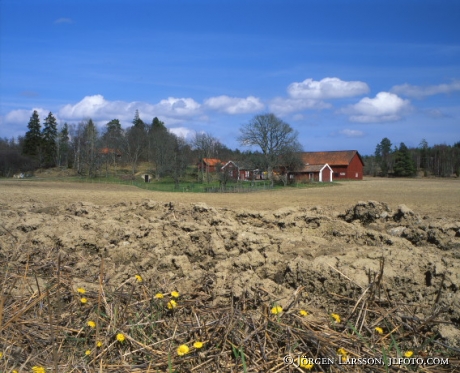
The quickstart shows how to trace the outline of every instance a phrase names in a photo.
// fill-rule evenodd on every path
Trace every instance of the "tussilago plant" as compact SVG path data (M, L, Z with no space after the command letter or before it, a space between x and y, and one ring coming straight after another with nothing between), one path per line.
M117 341L120 341L118 342L123 343L125 341L125 337L123 333L118 333L116 336Z
M340 323L341 322L341 318L339 314L335 313L333 313L332 312L331 317L336 323Z
M406 351L404 354L404 357L409 358L413 356L413 351L409 350L410 351Z
M188 346L184 344L182 345L180 345L177 349L177 353L180 357L181 356L188 354L190 350Z
M276 315L280 314L283 310L283 308L281 306L277 305L275 306L271 309L271 313L275 315Z
M175 309L177 307L177 303L173 300L170 300L167 304L167 308L171 310Z
M203 346L204 345L203 342L197 341L195 342L194 342L193 346L197 349L201 349Z
M346 350L343 348L339 348L337 351L338 355L340 355L344 358L346 358L348 354Z

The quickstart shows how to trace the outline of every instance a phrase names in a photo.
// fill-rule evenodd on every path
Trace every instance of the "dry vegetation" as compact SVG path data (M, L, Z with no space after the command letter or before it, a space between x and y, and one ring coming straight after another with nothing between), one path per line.
M455 372L460 370L460 193L458 180L390 180L370 179L363 182L345 182L331 188L294 189L238 195L230 194L154 193L126 186L52 182L0 181L0 353L0 372L29 372L42 366L48 372L380 372ZM311 368L285 364L284 357L289 355L298 364L297 357L338 359L340 352L348 358L382 359L403 357L410 350L413 358L449 358L449 365L341 365L315 364ZM382 201L357 204L358 200Z

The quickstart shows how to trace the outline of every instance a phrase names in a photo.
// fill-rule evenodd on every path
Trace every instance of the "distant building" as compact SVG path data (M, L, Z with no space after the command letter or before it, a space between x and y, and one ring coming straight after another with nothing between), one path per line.
M345 151L301 152L301 157L305 166L301 169L296 171L289 171L289 179L291 182L298 181L321 181L323 182L344 179L362 180L364 163L358 151L354 150L349 150Z
M264 179L264 173L261 173L259 169L255 169L249 164L243 161L229 161L222 167L222 171L227 172L230 177L235 180L241 181L245 181L258 180Z
M212 173L217 171L217 165L222 164L223 164L221 160L220 159L212 158L203 158L198 164L198 170L203 172Z

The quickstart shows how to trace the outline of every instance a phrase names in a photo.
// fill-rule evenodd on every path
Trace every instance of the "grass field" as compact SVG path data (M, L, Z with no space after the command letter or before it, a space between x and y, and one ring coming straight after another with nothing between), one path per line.
M180 192L173 193L144 190L134 186L97 183L77 183L41 180L39 183L29 180L14 181L10 179L0 180L0 202L5 203L20 203L28 198L47 203L66 203L78 201L84 201L97 204L108 205L120 202L135 202L144 199L151 199L164 202L189 203L203 202L218 208L241 208L259 210L269 210L276 209L286 206L312 206L319 205L332 208L341 211L360 201L372 200L389 203L393 208L400 204L405 204L419 214L433 216L458 218L460 214L460 179L404 179L366 178L362 181L339 182L332 187L322 188L300 188L290 187L253 193L229 193L225 194Z

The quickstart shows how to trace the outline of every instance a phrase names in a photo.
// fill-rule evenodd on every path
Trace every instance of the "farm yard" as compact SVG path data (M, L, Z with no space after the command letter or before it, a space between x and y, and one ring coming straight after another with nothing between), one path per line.
M311 372L454 372L460 369L460 182L456 179L400 179L366 178L362 181L341 182L329 187L280 189L242 194L184 193L153 192L126 185L74 183L54 181L0 180L0 268L2 287L0 303L0 372L26 372L43 367L47 372ZM388 359L410 357L417 359L439 358L436 365L402 364L388 365ZM364 358L387 362L381 365L337 365L338 355L343 359ZM319 364L317 358L335 359L335 363Z

